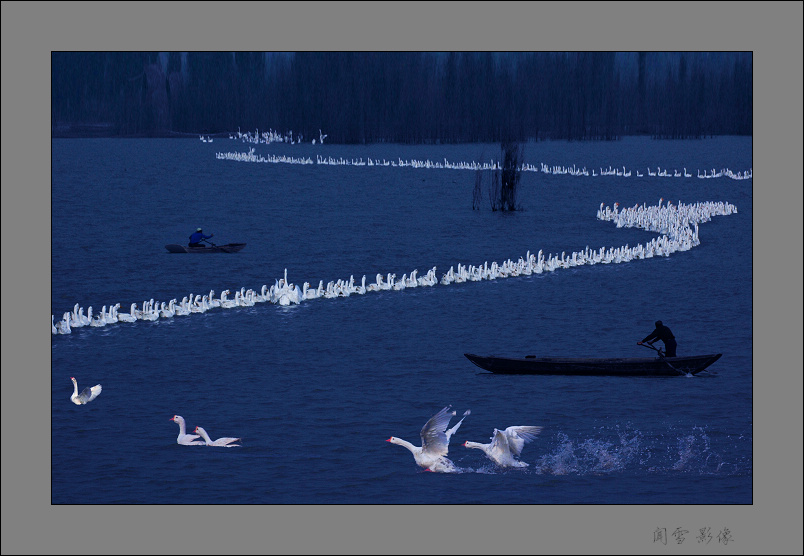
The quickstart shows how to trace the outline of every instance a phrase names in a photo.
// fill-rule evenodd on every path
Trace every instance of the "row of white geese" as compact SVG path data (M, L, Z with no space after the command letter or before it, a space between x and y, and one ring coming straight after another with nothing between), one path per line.
M713 216L735 214L738 208L727 202L700 202L688 205L680 202L676 205L660 199L658 205L650 206L644 204L622 209L617 202L612 208L601 204L596 217L601 220L614 222L617 227L635 227L661 234L644 244L594 249L586 248L578 252L544 255L541 249L536 255L530 252L516 261L509 259L501 263L487 261L479 266L458 264L438 278L435 266L420 276L417 269L402 275L377 273L373 282L368 282L365 274L358 283L352 274L348 280L329 281L325 286L322 279L316 288L306 281L301 287L288 280L287 272L271 286L263 285L259 292L241 287L230 299L231 291L225 288L217 298L213 289L207 294L191 294L180 301L173 299L168 302L143 301L141 307L132 302L128 313L121 313L119 303L103 307L98 315L94 315L91 305L85 316L84 309L77 304L57 322L52 314L51 334L70 334L72 329L86 326L101 327L121 322L151 321L206 312L210 310L253 306L258 303L268 302L282 306L296 305L308 300L341 298L381 291L399 291L412 288L499 279L537 274L586 265L619 263L659 256L668 256L678 251L685 251L700 244L697 224L709 221Z
M257 154L253 147L247 152L216 152L216 159L243 162L300 164L300 165L361 166L409 167L414 168L469 170L500 170L499 162L493 160L488 162L450 162L445 158L443 162L434 162L430 160L404 160L400 158L396 160L378 159L348 158L317 155L315 161L310 157L296 157L284 155ZM590 176L610 176L631 177L633 172L625 168L599 167L599 171L583 167L540 164L539 166L523 163L518 170L557 175ZM648 167L645 174L635 169L635 177L695 177L703 179L726 177L737 180L752 179L752 169L735 172L727 168L716 170L697 170L697 177L689 173L685 167L682 173L679 169L670 170L658 167L654 170Z
M417 446L403 439L392 436L385 441L402 446L411 452L417 465L426 471L446 473L460 472L459 468L447 457L450 439L456 433L463 421L472 411L466 410L461 418L453 428L448 428L451 418L457 414L448 405L427 421L420 432L421 446ZM499 468L524 468L530 464L518 459L526 442L533 441L544 427L538 426L510 426L503 430L494 429L490 443L482 443L467 441L462 445L467 448L479 449Z

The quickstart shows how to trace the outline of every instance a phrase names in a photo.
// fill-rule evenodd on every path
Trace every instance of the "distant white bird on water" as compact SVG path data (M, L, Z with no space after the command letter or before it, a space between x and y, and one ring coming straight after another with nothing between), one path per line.
M465 448L474 448L482 450L488 458L495 462L499 467L527 467L528 463L515 459L520 455L525 443L534 440L544 427L538 426L511 426L502 431L495 428L489 444L485 444L469 441L464 442Z
M174 421L179 425L180 429L177 439L177 443L181 445L205 445L205 442L197 440L200 436L196 434L186 434L186 426L184 418L178 415L174 415L170 420Z
M457 431L465 417L470 414L470 410L466 411L460 421L451 429L447 430L451 418L456 415L456 411L450 411L451 406L447 406L427 421L420 433L422 446L416 446L405 440L392 436L387 441L407 448L413 454L416 464L428 471L437 472L455 472L458 468L447 458L449 441L452 435Z
M212 441L206 431L201 426L196 426L194 432L201 436L204 440L207 446L213 446L234 447L241 446L238 444L234 444L234 442L241 441L241 438L227 437L221 437L214 441Z
M74 377L70 377L74 385L74 391L70 398L73 403L77 405L84 405L95 399L102 391L102 386L98 384L92 387L86 387L79 395L77 381Z

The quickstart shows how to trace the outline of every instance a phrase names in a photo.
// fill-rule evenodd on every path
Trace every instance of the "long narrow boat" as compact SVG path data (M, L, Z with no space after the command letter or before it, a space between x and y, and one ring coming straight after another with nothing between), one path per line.
M233 253L241 250L245 247L246 243L229 243L231 244L217 245L211 245L204 247L190 247L185 245L175 244L168 244L164 247L171 253L219 253L223 252L228 253Z
M538 357L530 355L523 357L480 356L466 353L465 356L473 363L483 369L499 374L539 375L616 376L678 376L684 374L695 374L703 371L720 358L722 354L715 354L667 358L661 357L626 358L580 358L558 357Z

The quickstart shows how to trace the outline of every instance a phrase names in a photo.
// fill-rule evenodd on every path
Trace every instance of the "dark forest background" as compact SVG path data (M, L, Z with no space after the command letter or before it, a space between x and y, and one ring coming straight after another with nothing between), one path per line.
M170 136L273 130L283 134L291 131L309 141L325 133L328 143L371 143L375 142L436 143L524 141L545 139L613 140L625 135L648 135L659 138L698 138L715 135L752 135L752 52L521 52L515 53L465 52L52 52L52 136Z

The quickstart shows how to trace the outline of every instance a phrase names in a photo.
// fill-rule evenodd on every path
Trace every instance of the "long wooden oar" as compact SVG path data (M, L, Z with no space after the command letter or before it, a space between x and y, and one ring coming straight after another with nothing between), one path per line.
M223 251L223 252L230 253L232 252L231 249L224 245L220 246L218 246L215 244L205 239L202 241L204 241L217 248Z
M656 348L650 344L640 342L639 345L649 348L657 352L659 356L670 368L679 373L685 376L693 376L692 374L680 370L671 365L667 360L662 350Z

